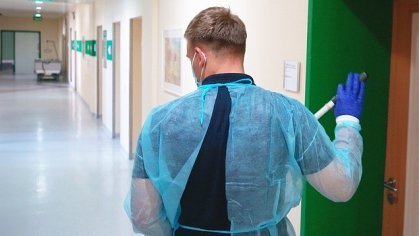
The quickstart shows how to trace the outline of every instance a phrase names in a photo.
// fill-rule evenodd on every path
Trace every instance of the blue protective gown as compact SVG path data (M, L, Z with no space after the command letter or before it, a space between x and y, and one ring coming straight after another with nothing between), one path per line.
M297 101L277 93L265 90L252 84L252 78L244 74L221 74L212 76L218 78L231 78L228 83L202 86L194 92L152 110L139 137L133 172L133 180L148 180L152 183L146 187L133 187L126 201L126 210L133 223L135 217L144 213L143 218L147 218L147 223L133 228L147 235L170 235L180 227L199 231L225 233L233 235L293 235L294 231L285 216L291 208L299 204L301 199L303 178L308 177L309 182L326 197L339 201L339 193L329 193L327 189L330 183L321 179L335 178L344 180L345 185L337 187L353 192L359 183L361 175L362 138L359 133L360 125L354 122L342 122L337 125L335 131L335 141L331 141L322 127L309 110ZM220 230L196 227L192 225L179 225L179 218L181 212L180 201L207 131L213 112L219 86L227 86L231 100L231 108L225 156L225 191L226 207L230 230ZM158 194L154 211L147 210L147 206L134 210L131 204L135 199L147 192L147 188L155 188ZM167 224L161 229L157 230L159 224ZM241 79L249 82L236 83Z

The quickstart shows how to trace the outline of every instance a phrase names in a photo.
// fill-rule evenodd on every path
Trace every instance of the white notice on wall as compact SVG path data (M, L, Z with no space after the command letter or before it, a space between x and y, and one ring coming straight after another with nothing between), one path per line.
M300 63L296 61L290 61L286 60L285 62L284 60L284 89L288 91L297 92L299 91L299 71Z

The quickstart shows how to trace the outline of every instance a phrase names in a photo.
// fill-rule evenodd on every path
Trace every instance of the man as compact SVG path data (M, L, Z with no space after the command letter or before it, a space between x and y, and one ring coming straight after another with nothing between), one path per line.
M334 143L330 141L323 128L309 111L299 102L283 95L265 90L255 85L252 77L244 73L243 63L247 38L245 24L227 8L213 7L202 11L192 20L186 30L187 52L198 87L195 92L154 109L148 117L138 141L131 191L126 202L126 207L135 231L150 235L187 235L294 235L294 229L286 217L290 209L300 203L303 177L322 194L333 201L348 201L357 189L361 176L362 138L360 134L359 118L361 113L364 85L357 74L349 74L346 86L338 85L335 113L337 120Z

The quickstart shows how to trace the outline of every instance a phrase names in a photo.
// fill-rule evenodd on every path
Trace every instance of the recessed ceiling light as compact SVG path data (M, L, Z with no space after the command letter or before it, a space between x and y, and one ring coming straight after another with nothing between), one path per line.
M37 10L41 10L43 8L41 6L37 6L36 9Z

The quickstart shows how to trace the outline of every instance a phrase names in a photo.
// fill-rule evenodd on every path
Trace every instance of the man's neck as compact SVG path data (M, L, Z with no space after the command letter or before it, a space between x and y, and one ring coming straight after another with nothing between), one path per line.
M204 78L208 76L213 74L230 73L244 73L244 69L242 61L240 60L235 59L235 60L230 59L226 59L215 63L209 63L204 71Z

